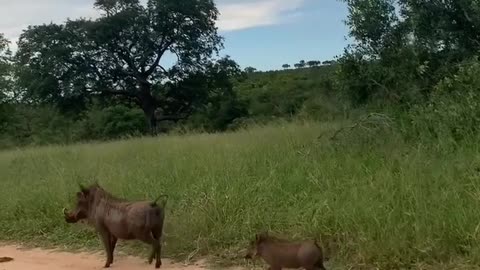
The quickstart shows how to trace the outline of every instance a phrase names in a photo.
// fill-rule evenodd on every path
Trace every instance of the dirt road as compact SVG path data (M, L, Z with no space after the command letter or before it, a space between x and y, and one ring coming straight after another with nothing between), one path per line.
M105 259L103 253L90 254L88 253L71 253L37 249L23 249L16 246L0 246L0 257L11 257L14 261L0 263L0 270L24 270L28 269L37 270L77 270L104 269L103 266ZM155 269L154 264L150 265L144 260L139 258L116 255L114 263L111 267L112 270L134 270ZM161 270L196 270L205 269L205 265L201 264L189 265L177 264L163 258Z

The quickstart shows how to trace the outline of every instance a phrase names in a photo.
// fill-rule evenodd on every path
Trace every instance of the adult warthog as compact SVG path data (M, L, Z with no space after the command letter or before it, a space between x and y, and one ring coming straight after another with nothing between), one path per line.
M151 264L155 256L156 260L155 268L160 268L161 264L161 239L163 231L164 219L164 209L168 195L161 195L154 201L128 201L124 199L118 198L110 194L97 184L86 187L80 185L80 192L76 193L77 200L75 210L68 212L65 208L63 212L67 223L75 223L81 220L87 220L89 224L94 226L104 245L107 255L107 259L104 267L107 268L113 263L113 254L118 239L131 240L136 239L152 245L152 251L148 261ZM161 197L165 198L159 206L157 202Z

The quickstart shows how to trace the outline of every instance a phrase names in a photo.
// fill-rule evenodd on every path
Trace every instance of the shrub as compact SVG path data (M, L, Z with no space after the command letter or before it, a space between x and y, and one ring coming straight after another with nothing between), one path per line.
M456 74L446 78L437 85L432 92L430 102L426 105L422 106L418 106L410 112L409 117L408 129L404 130L406 134L412 134L426 138L449 139L456 142L472 136L478 133L480 125L480 78L478 75L480 72L480 63L477 57L461 64Z
M146 130L146 127L144 115L142 111L138 109L133 109L123 105L114 106L102 109L94 108L87 112L84 119L77 124L77 138L81 140L115 139L133 135L145 134Z

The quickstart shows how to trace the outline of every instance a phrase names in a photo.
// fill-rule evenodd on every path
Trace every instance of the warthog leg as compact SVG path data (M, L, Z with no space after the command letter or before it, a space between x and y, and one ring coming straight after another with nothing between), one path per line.
M161 264L161 260L160 256L161 252L161 246L159 237L154 233L152 232L153 233L148 233L145 237L144 242L145 242L152 245L152 249L148 262L150 264L152 263L154 258L156 258L156 261L155 268L160 268Z
M111 241L111 235L108 231L107 229L102 226L98 226L97 229L99 233L105 249L107 254L107 260L104 267L105 268L111 267L110 266L113 261L113 255Z
M161 264L162 266L161 257L161 251L162 247L161 242L161 234L159 235L155 235L157 245L156 258L156 263L155 268L160 268Z
M149 257L148 263L150 264L152 263L154 258L156 258L157 251L158 247L158 242L155 238L151 237L146 242L152 245L152 250Z
M116 245L118 238L112 235L110 235L110 239L111 253L111 263L113 263L113 256Z

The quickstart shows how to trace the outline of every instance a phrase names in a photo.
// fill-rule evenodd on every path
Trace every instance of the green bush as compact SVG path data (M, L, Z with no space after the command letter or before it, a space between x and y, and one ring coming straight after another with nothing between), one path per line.
M147 131L145 119L143 112L139 109L133 109L120 104L112 107L102 108L94 108L87 112L84 119L79 122L77 126L77 139L84 140L91 140L112 139L143 134Z
M72 121L55 109L48 106L38 106L10 105L8 109L8 114L4 114L3 122L0 127L0 147L5 148L15 146L37 145L54 144L62 144L71 142L71 135Z
M477 57L460 65L458 71L455 75L448 77L441 81L433 90L430 101L427 105L419 106L413 109L409 115L409 128L405 130L407 135L428 138L433 138L457 142L464 139L478 134L480 126L480 75L480 62Z

